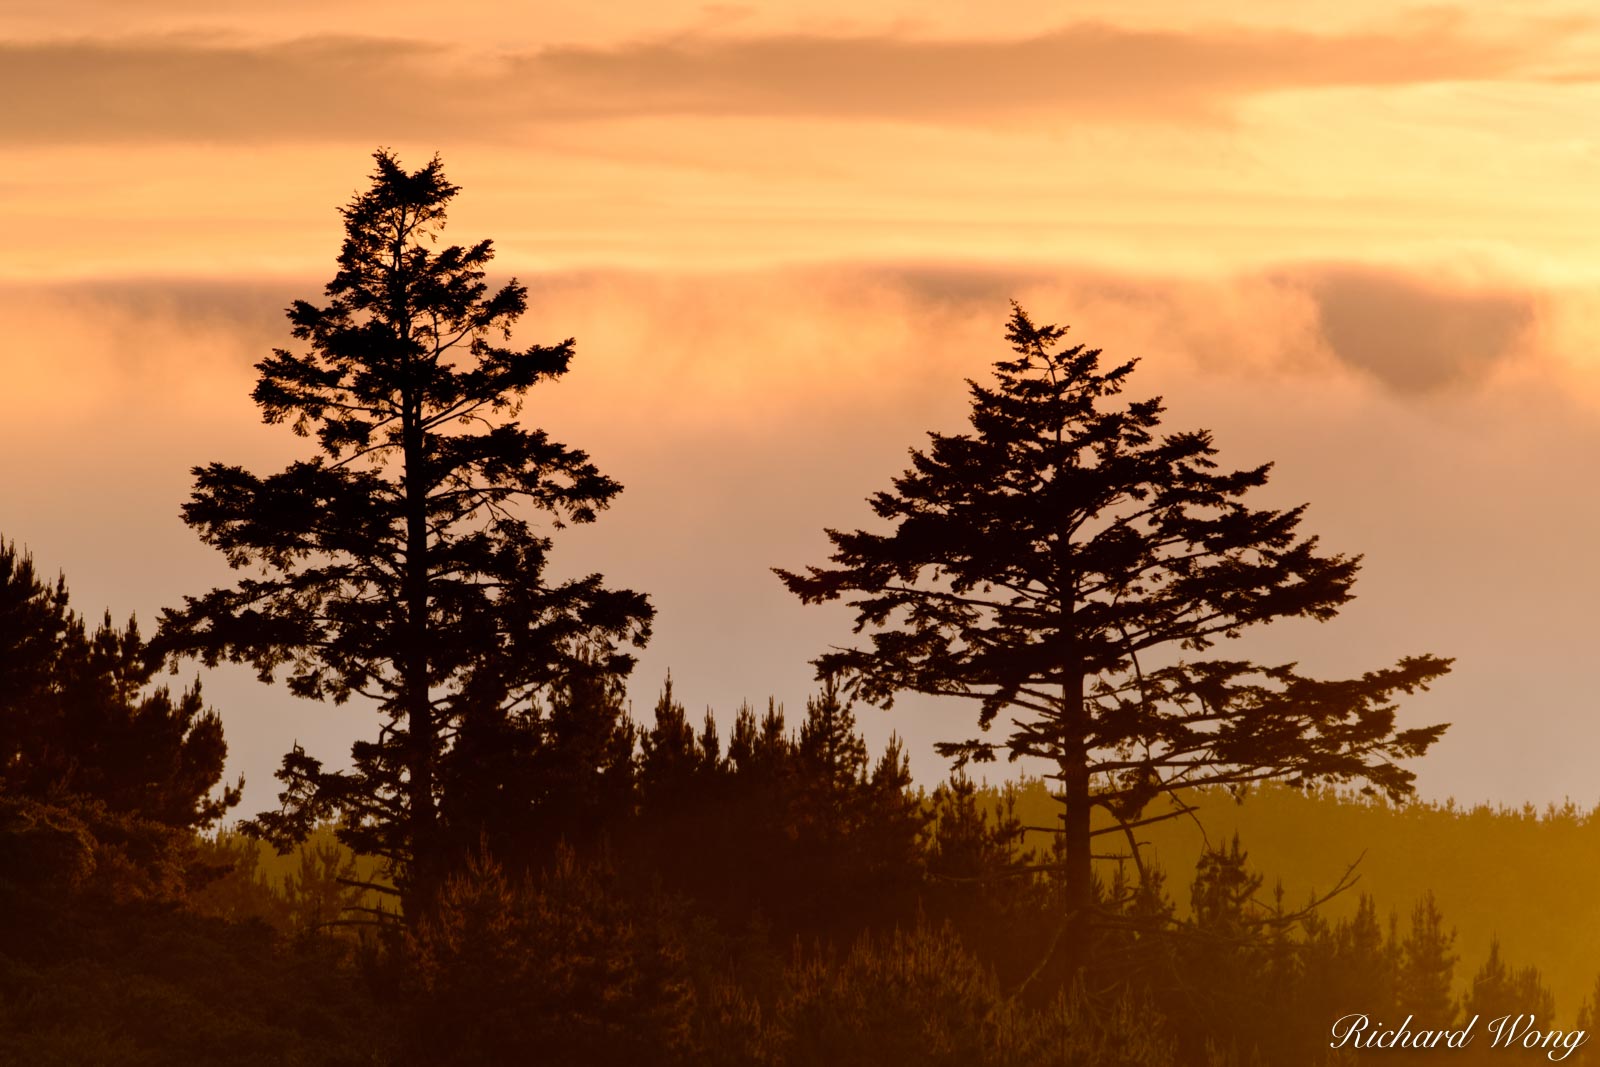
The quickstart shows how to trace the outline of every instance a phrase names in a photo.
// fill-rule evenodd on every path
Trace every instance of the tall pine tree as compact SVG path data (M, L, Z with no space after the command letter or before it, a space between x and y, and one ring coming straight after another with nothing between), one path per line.
M568 371L574 342L510 348L510 329L527 308L527 289L513 280L492 292L484 279L492 244L437 246L456 187L446 180L439 159L411 173L388 151L379 151L371 187L342 210L346 234L324 304L297 300L287 314L302 351L279 350L259 364L254 397L266 421L315 439L316 455L265 477L220 462L199 469L184 519L235 568L257 572L164 614L161 643L170 654L251 663L265 681L282 671L293 694L314 699L371 698L383 722L377 737L354 745L352 770L335 772L298 747L285 758L283 809L260 816L258 826L279 841L296 839L318 820L338 818L348 845L389 858L410 910L427 908L456 856L477 843L474 826L453 826L440 813L475 808L442 803L443 768L459 736L504 737L509 723L575 672L626 673L633 661L621 646L644 641L653 612L642 594L608 588L599 575L554 582L545 576L551 528L592 520L620 490L586 456L517 421L527 391Z
M1069 951L1086 953L1093 900L1091 813L1102 808L1120 834L1187 808L1178 790L1206 784L1238 788L1261 779L1364 781L1395 797L1409 793L1413 776L1394 761L1422 754L1445 728L1396 729L1394 696L1421 688L1447 671L1448 661L1423 654L1350 680L1315 681L1292 668L1200 655L1217 640L1278 618L1330 619L1349 598L1359 560L1325 553L1298 531L1304 508L1252 509L1244 498L1267 482L1268 466L1220 471L1206 431L1160 433L1163 410L1159 398L1116 404L1134 363L1103 368L1098 350L1064 343L1065 327L1036 324L1015 305L1006 334L1015 356L996 362L994 384L970 383L972 433L932 434L929 448L912 453L912 466L869 502L885 530L829 531L832 565L776 573L805 603L847 599L870 643L819 657L818 676L840 673L857 693L886 707L902 692L973 698L983 730L1004 717L1011 727L1003 743L983 738L941 746L959 759L992 759L997 751L1045 760L1059 789ZM1151 815L1150 804L1165 796L1175 810Z

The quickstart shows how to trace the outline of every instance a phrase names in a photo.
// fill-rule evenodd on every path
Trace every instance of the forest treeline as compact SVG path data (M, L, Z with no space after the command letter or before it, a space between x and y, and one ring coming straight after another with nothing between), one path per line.
M1526 946L1550 916L1577 917L1553 876L1520 881L1521 899L1495 912L1499 941L1473 953L1437 894L1404 895L1401 873L1479 896L1485 868L1521 857L1523 875L1600 830L1596 816L1570 808L1538 814L1413 804L1401 809L1356 796L1267 788L1240 805L1225 794L1197 798L1217 848L1205 850L1187 819L1152 828L1151 871L1136 885L1126 860L1100 862L1096 890L1111 919L1099 931L1092 988L1052 956L1062 895L1050 837L1022 830L1052 804L1039 780L989 788L959 773L930 792L914 786L898 742L870 754L849 701L825 684L792 720L778 704L738 709L730 724L688 714L668 679L647 725L632 721L619 688L586 682L563 687L548 706L538 756L551 771L499 805L472 858L448 881L436 913L415 928L361 921L362 908L389 909L380 864L352 853L325 827L285 855L234 830L201 832L220 812L199 802L220 780L213 718L152 688L142 669L113 685L141 649L136 628L88 630L11 549L8 622L23 584L49 595L52 643L32 706L55 710L26 747L55 771L11 778L0 804L0 1060L23 1063L171 1063L1286 1064L1324 1061L1331 1022L1350 1011L1433 1026L1526 1011L1545 1024L1590 1025L1596 992L1587 988L1558 1006ZM1361 842L1373 864L1366 882L1311 912L1299 906L1338 879L1343 844ZM194 778L146 793L102 786L118 776L156 781L185 746L211 745ZM117 737L164 733L167 742L107 752L70 736L71 721ZM1266 841L1273 882L1232 830ZM1400 861L1424 839L1435 849L1423 870ZM1282 847L1289 839L1316 843L1297 858Z
M322 831L279 862L238 833L202 834L229 797L210 801L224 754L217 722L192 693L177 700L152 684L136 626L89 628L68 608L65 585L42 582L23 553L2 551L10 724L26 724L0 805L0 893L4 893L4 1053L14 1062L461 1062L510 1062L530 1048L557 1063L1027 1063L1314 1062L1333 1020L1350 1009L1444 1025L1458 1017L1527 1011L1554 1025L1554 1000L1541 973L1493 948L1470 970L1450 921L1432 894L1377 903L1366 893L1290 919L1299 902L1268 886L1235 838L1128 891L1126 864L1101 863L1099 895L1127 920L1102 930L1096 989L1051 962L1050 938L1059 928L1059 876L1023 826L1051 810L1041 782L982 789L960 773L930 793L914 787L899 743L870 754L837 687L824 684L793 723L776 704L740 708L726 727L690 716L667 680L647 726L631 721L620 687L584 677L558 689L528 759L544 773L497 782L490 751L477 768L497 798L472 859L449 880L436 915L412 930L360 923L361 908L385 908L381 869ZM1468 811L1272 789L1239 806L1223 794L1198 799L1214 834L1245 817L1260 839L1316 842L1299 867L1286 855L1277 872L1312 889L1334 880L1342 844L1414 858L1422 840L1434 850L1425 873L1445 885L1480 883L1486 847L1496 863L1575 850L1600 826L1587 814ZM1507 946L1525 952L1514 926L1584 912L1524 895L1498 913ZM1171 864L1195 829L1178 820L1154 829L1153 856ZM1407 868L1377 859L1375 882ZM1592 1013L1592 1000L1570 1005L1568 1019Z

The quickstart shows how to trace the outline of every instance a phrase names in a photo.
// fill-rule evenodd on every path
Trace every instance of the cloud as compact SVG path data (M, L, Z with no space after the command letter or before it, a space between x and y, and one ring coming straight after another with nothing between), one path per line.
M28 103L0 113L0 141L43 143L164 139L223 141L406 138L514 140L532 123L664 115L793 117L960 122L1042 113L1089 119L1196 119L1220 116L1239 98L1272 91L1344 86L1384 86L1542 76L1553 51L1588 25L1549 19L1494 33L1469 31L1459 17L1446 13L1364 32L1337 34L1231 28L1177 32L1126 29L1103 23L1079 23L1030 37L1003 39L924 39L890 35L828 36L809 34L742 36L687 33L611 47L565 46L487 57L413 40L325 37L261 44L192 36L0 42L0 97Z
M403 127L445 129L451 114L467 102L462 81L451 84L426 65L441 50L419 43L357 39L310 39L259 46L222 43L212 39L168 35L160 38L0 43L0 95L28 105L8 108L0 119L0 139L26 143L129 141L153 139L218 141L317 140L361 133L395 114Z
M1544 299L1531 290L1509 286L1450 285L1405 272L1350 265L1304 269L1299 277L1316 301L1320 329L1330 349L1341 361L1367 372L1398 391L1426 391L1481 381L1500 365L1514 358L1530 339Z
M523 275L531 295L525 342L575 335L579 342L579 393L609 397L595 412L623 409L685 426L736 423L756 428L815 406L868 405L891 383L903 395L953 382L984 370L1014 298L1040 320L1069 324L1072 338L1188 376L1355 377L1403 397L1450 388L1471 390L1514 363L1552 357L1547 342L1561 341L1556 358L1570 361L1583 318L1598 306L1593 294L1551 291L1511 275L1456 274L1433 267L1310 262L1211 276L1142 273L1079 265L991 265L890 262L736 271L564 271ZM0 319L31 335L25 324L48 318L59 353L51 365L0 356L0 413L25 422L74 410L95 418L110 400L90 398L160 382L160 402L175 414L183 396L210 406L217 389L238 389L251 364L276 345L289 343L282 310L295 298L318 299L319 279L285 277L272 280L125 279L0 286ZM81 366L71 405L47 404L64 359Z
M1434 267L1315 263L1282 264L1259 270L1212 277L1168 276L1083 268L1031 269L906 267L865 272L886 285L904 288L915 306L990 314L1014 297L1045 317L1075 324L1074 335L1122 354L1139 355L1209 373L1262 373L1305 378L1350 371L1402 396L1479 386L1519 361L1570 360L1576 338L1566 337L1560 351L1542 351L1539 346L1558 339L1552 327L1564 323L1588 341L1595 335L1571 324L1595 309L1594 293L1552 291L1522 279L1462 276Z
M909 305L931 312L990 319L1014 297L1040 315L1074 324L1074 335L1119 354L1137 355L1207 373L1256 373L1303 377L1352 372L1401 396L1480 386L1519 362L1568 356L1535 349L1554 339L1550 325L1594 306L1592 294L1554 293L1525 280L1429 267L1314 262L1282 264L1260 270L1210 277L1168 276L1076 267L1037 268L906 266L863 270L861 276L888 290L904 290Z
M610 50L557 48L517 61L518 72L532 79L550 77L618 110L713 114L787 114L877 118L949 119L1043 110L1099 116L1135 117L1196 115L1236 96L1281 89L1355 85L1393 85L1499 77L1526 68L1537 42L1526 38L1479 38L1462 32L1457 20L1448 16L1391 30L1334 36L1287 31L1225 29L1190 32L1133 31L1102 23L1081 23L1028 38L1005 40L915 40L882 36L845 38L795 35L739 39L678 38Z

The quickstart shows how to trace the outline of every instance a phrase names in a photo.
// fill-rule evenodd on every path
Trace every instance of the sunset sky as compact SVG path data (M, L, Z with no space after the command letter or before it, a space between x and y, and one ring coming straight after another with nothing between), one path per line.
M660 616L631 688L643 720L668 669L691 712L710 705L726 727L741 700L803 708L813 655L849 638L847 612L799 605L767 570L822 561L825 526L855 526L928 429L960 429L968 378L1000 356L1009 298L1117 359L1140 358L1131 393L1165 396L1173 429L1213 428L1225 463L1278 462L1264 501L1311 504L1306 524L1332 550L1366 554L1357 600L1336 622L1272 627L1249 650L1329 673L1365 671L1422 650L1458 657L1455 673L1405 711L1406 723L1455 723L1416 771L1425 797L1504 801L1600 800L1596 683L1600 430L1600 22L1589 3L1405 7L1389 3L848 3L537 5L198 0L0 0L0 219L0 534L27 545L46 572L65 571L79 611L141 617L227 580L226 567L177 519L194 464L226 460L265 471L304 453L283 428L263 427L248 397L255 361L290 340L281 310L331 277L343 203L365 186L378 145L419 167L436 151L460 186L447 237L496 240L498 268L533 290L519 341L579 340L572 374L531 394L526 417L593 455L627 490L598 524L561 534L555 564L650 592ZM272 802L271 770L293 740L334 761L377 724L370 710L304 704L238 670L208 678L252 812ZM926 785L945 773L931 743L971 731L970 707L914 702L859 714L873 748L898 731Z

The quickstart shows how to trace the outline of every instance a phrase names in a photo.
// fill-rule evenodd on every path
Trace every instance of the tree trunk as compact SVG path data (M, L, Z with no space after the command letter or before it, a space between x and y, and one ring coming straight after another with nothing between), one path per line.
M1066 705L1066 733L1058 765L1063 791L1062 823L1065 851L1063 859L1064 911L1063 949L1071 972L1075 974L1088 966L1091 945L1091 911L1093 904L1093 879L1091 845L1091 810L1089 796L1088 723L1083 702L1083 675L1077 671L1075 684L1063 686Z
M410 922L430 912L442 879L442 865L438 850L434 796L434 769L437 732L430 700L428 638L428 563L427 488L420 406L407 398L404 438L407 539L406 560L406 651L403 669L409 748L407 758L410 853L407 899L403 902Z

